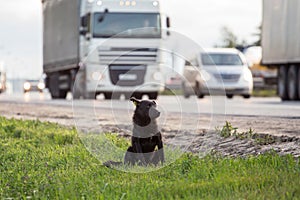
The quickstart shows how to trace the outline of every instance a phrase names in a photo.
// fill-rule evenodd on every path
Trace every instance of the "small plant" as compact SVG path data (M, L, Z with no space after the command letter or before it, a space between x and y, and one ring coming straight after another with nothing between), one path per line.
M253 134L253 138L257 144L261 145L265 145L272 144L276 142L276 138L274 136L261 134L255 134L254 136Z
M219 136L226 138L231 137L235 137L237 139L250 139L252 138L254 134L254 131L251 127L248 131L244 132L238 132L238 128L237 127L233 127L231 123L227 121L226 120L226 124L221 128L223 129L216 128L217 132L221 135Z
M219 135L225 138L227 138L233 136L237 134L237 130L238 128L232 126L232 124L230 122L226 121L226 123L221 130L217 128L217 131L221 134Z

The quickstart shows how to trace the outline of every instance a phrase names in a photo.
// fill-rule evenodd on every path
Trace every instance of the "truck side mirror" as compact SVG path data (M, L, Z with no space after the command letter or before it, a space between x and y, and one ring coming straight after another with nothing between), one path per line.
M87 28L85 27L81 27L80 31L80 35L81 35L85 36L88 32Z
M171 26L170 18L168 17L167 16L166 21L167 28L170 28Z
M88 21L87 16L83 16L82 18L81 16L81 26L83 27L87 27L88 25Z

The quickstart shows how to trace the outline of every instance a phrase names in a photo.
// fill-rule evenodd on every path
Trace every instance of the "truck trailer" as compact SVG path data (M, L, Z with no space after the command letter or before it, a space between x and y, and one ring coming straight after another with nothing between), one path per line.
M262 64L272 68L278 68L278 73L277 82L278 94L282 100L300 100L300 24L300 0L263 0L263 10L262 33L262 48L263 52L262 59Z
M169 33L167 29L170 23L168 17L161 14L159 1L154 0L42 0L43 8L43 70L46 75L46 86L50 91L52 98L66 98L67 92L73 92L73 98L93 98L102 93L106 99L118 98L120 94L125 94L125 97L133 96L140 98L145 94L152 99L156 99L159 92L164 89L163 67L166 54L162 51L163 41L168 37Z

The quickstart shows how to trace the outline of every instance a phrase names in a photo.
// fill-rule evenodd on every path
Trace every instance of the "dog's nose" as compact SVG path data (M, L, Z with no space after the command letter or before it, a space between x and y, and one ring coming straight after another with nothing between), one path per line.
M158 111L157 110L158 118L160 116L160 112Z

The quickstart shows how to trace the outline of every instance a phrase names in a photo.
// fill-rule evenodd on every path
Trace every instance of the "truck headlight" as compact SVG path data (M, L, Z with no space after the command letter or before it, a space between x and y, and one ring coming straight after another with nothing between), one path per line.
M39 82L41 83L38 83L38 89L43 90L45 88L45 84L43 82Z
M31 84L29 82L25 82L24 84L24 88L25 90L29 90L31 88Z
M157 81L161 81L163 77L161 72L156 72L154 73L153 74L153 79Z
M160 4L159 3L158 1L153 1L153 6L156 7Z
M97 81L99 81L105 78L104 77L102 74L102 73L95 71L96 72L92 72L91 76L92 80Z

